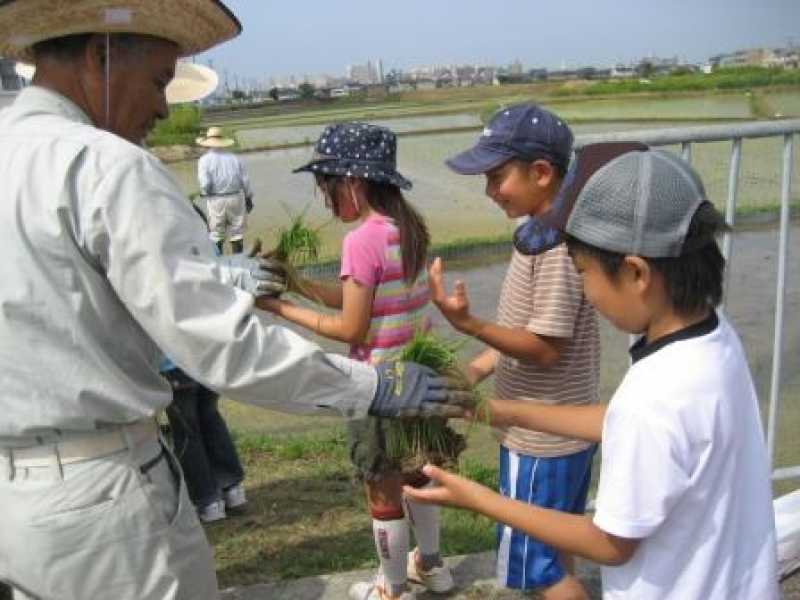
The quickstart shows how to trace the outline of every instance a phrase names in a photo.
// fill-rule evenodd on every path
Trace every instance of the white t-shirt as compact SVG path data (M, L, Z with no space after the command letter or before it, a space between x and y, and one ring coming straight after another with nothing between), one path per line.
M712 314L708 320L645 346L637 345L632 351L634 362L609 404L602 435L602 463L594 523L603 530L619 537L642 539L630 561L623 566L602 568L604 599L669 600L770 600L778 598L775 533L768 462L756 397L744 351L736 333L724 318Z

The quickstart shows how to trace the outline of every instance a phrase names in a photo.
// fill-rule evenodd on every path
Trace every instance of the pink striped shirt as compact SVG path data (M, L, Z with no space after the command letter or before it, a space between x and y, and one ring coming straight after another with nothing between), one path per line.
M368 334L363 344L351 345L350 358L375 364L399 352L400 348L409 342L417 330L426 330L429 326L428 306L429 296L426 270L422 270L414 283L410 286L403 280L402 258L399 231L390 218L376 214L369 217L357 228L346 235L343 244L340 276L342 280L351 277L360 284L374 289L373 302Z

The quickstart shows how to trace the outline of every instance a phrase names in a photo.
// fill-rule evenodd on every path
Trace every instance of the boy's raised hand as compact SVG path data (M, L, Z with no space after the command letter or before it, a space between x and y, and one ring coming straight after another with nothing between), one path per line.
M430 266L428 282L432 300L446 319L458 330L467 333L472 319L469 310L470 306L465 283L459 280L455 283L453 295L447 296L443 280L443 270L441 258L437 257Z
M423 488L416 488L406 485L403 489L404 494L411 499L422 503L449 506L475 511L479 511L480 507L484 504L486 497L495 494L492 490L480 484L432 465L426 465L421 471L438 485Z

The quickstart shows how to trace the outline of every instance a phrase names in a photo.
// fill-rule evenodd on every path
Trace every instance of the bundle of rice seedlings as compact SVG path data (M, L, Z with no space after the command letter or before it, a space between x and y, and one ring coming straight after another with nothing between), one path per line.
M277 259L293 265L305 264L318 258L321 242L318 230L310 228L305 223L304 212L292 217L289 227L279 229L279 236L277 245L271 254Z
M278 241L275 247L268 255L282 262L286 268L287 287L291 291L303 291L303 285L302 280L298 273L297 267L318 259L321 243L318 228L311 228L306 224L305 217L306 208L300 214L291 215L289 227L279 228L278 235Z
M394 420L386 431L386 450L390 459L396 462L404 473L414 473L427 463L448 468L455 467L459 455L466 447L465 438L450 427L445 418ZM444 340L429 332L419 332L401 352L398 359L404 361L411 361L429 367L441 375L463 382L465 388L471 388L463 372L458 368L457 351L461 343ZM479 394L475 391L475 401L477 405L480 401Z

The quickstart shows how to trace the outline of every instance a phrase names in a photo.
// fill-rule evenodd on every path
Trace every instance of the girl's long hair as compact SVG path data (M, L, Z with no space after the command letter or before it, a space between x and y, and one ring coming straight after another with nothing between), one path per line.
M407 201L398 187L392 184L362 179L366 187L366 199L371 208L377 212L392 219L399 232L404 280L408 285L412 285L426 265L427 255L430 239L428 228L419 212ZM317 183L334 212L338 217L337 196L341 189L339 185L345 182L345 177L317 175Z

